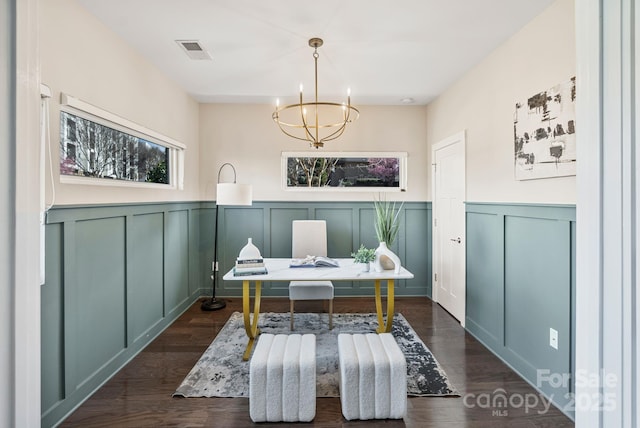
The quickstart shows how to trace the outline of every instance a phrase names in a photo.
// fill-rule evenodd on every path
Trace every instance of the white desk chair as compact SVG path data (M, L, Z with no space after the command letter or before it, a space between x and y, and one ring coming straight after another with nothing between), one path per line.
M304 258L308 255L317 256L327 256L327 246L326 223L324 220L296 220L292 222L292 258ZM332 329L332 320L334 289L333 285L331 281L291 281L289 285L290 310L291 314L290 325L290 329L294 330L294 302L297 300L329 300L329 329Z

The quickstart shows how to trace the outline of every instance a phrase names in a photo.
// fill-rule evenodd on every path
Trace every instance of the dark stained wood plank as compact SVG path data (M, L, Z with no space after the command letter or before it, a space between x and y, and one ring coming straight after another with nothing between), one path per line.
M255 425L250 421L248 398L173 398L171 395L215 337L233 312L242 310L242 299L227 299L227 307L217 312L202 312L198 301L155 340L63 422L61 427L245 427ZM456 427L502 427L519 428L574 427L573 422L552 406L545 412L542 405L527 411L523 408L508 408L501 414L496 409L479 407L470 397L491 393L501 388L511 394L536 394L534 389L465 331L449 314L428 298L403 297L396 299L396 310L403 314L430 349L462 396L458 397L409 397L408 402L408 414L404 421L347 421L342 417L339 398L318 398L315 420L303 426L322 427ZM368 313L376 311L373 297L360 298L335 298L334 312ZM265 298L262 302L262 312L288 312L289 302L284 298ZM296 312L323 311L321 301L296 303ZM272 424L260 423L259 427L288 426L293 424Z

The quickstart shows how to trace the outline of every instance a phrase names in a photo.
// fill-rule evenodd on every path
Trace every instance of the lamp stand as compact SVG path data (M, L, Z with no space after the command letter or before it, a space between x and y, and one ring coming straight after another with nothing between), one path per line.
M252 190L250 185L240 184L236 184L236 171L234 166L229 163L224 163L218 171L216 193L215 231L214 246L214 258L211 277L212 281L212 298L204 301L201 306L201 310L209 311L218 310L223 308L227 305L224 300L216 298L216 286L219 268L217 255L218 245L218 226L219 210L220 206L233 205L252 205ZM233 173L233 183L221 183L220 179L222 170L226 166L232 167Z
M201 309L205 311L210 311L219 310L226 307L226 302L221 299L217 299L215 294L216 292L216 282L218 274L218 261L217 257L218 237L218 220L219 206L217 206L215 216L215 224L214 231L215 235L214 242L214 264L211 277L212 279L212 295L211 299L205 300L201 305Z

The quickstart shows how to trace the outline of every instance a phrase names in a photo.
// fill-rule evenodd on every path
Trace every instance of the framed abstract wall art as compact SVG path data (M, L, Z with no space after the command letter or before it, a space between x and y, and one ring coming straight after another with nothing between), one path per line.
M576 175L576 169L575 99L576 95L575 76L568 81L532 96L525 101L516 104L514 120L515 172L515 180L525 180Z

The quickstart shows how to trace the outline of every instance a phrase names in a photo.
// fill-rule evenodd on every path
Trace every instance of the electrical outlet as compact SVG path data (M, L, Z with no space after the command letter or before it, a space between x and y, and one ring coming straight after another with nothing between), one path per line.
M549 335L549 344L552 348L557 349L558 349L558 333L556 329L550 328Z

